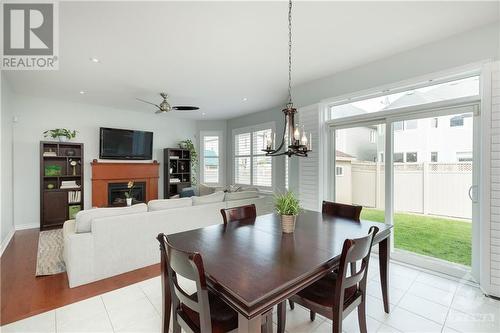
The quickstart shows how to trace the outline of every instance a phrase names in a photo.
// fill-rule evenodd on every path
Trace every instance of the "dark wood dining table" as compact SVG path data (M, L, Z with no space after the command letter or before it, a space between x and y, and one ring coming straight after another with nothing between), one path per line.
M385 312L389 313L389 301L388 280L391 225L363 220L357 221L340 218L318 212L305 210L297 218L295 233L288 234L282 233L279 216L275 214L262 215L256 218L217 225L169 235L168 239L174 246L184 250L200 252L203 259L207 281L212 291L216 293L238 313L238 332L261 332L261 315L305 287L318 280L338 265L344 241L350 238L358 238L366 235L370 227L375 225L380 229L373 242L379 246L379 265L384 307ZM164 332L168 332L171 302L167 283L165 283L163 326Z

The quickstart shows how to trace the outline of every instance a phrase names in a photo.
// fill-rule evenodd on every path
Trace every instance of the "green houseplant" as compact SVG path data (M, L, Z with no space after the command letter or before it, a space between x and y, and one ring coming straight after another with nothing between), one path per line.
M64 142L68 140L70 140L76 137L77 131L75 130L71 130L63 128L56 128L58 129L53 129L43 132L45 138L49 137L54 139L58 139L60 142Z
M190 154L191 170L191 186L196 186L197 182L198 159L198 156L194 145L191 139L187 139L180 142L179 145L181 148L189 150Z
M277 212L281 217L282 232L286 233L291 233L294 231L295 227L296 218L301 210L299 199L295 195L293 192L289 191L283 194L279 194L275 195L275 208Z

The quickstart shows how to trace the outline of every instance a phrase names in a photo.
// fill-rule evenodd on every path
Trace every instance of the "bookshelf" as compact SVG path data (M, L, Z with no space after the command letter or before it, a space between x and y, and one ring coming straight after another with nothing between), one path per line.
M84 209L83 200L84 191L83 174L83 164L84 148L83 143L43 141L40 144L40 229L43 230L62 227L63 223L67 220L73 218L78 211Z
M191 166L190 151L186 149L174 148L164 148L164 198L168 199L180 194L183 188L190 187L191 185Z

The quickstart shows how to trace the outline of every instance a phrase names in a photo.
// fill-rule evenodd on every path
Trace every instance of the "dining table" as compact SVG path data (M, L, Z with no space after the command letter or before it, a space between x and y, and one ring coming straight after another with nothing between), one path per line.
M198 252L202 255L207 283L211 291L215 293L238 313L238 332L260 332L262 315L294 294L323 277L338 265L344 241L348 239L360 238L367 235L371 226L377 226L379 230L374 239L373 244L378 246L378 256L384 311L389 314L389 262L391 225L383 223L364 220L357 221L338 217L315 211L304 210L297 216L294 233L282 233L280 216L274 213L236 221L168 235L169 242L179 249L194 252ZM162 280L163 294L163 332L168 332L171 312L171 299L168 282Z

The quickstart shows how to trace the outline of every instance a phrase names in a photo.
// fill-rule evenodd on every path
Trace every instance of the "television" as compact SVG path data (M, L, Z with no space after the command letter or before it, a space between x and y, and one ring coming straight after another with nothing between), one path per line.
M99 159L115 159L138 160L152 160L153 138L153 133L144 131L131 130L108 128L100 128L100 144Z

